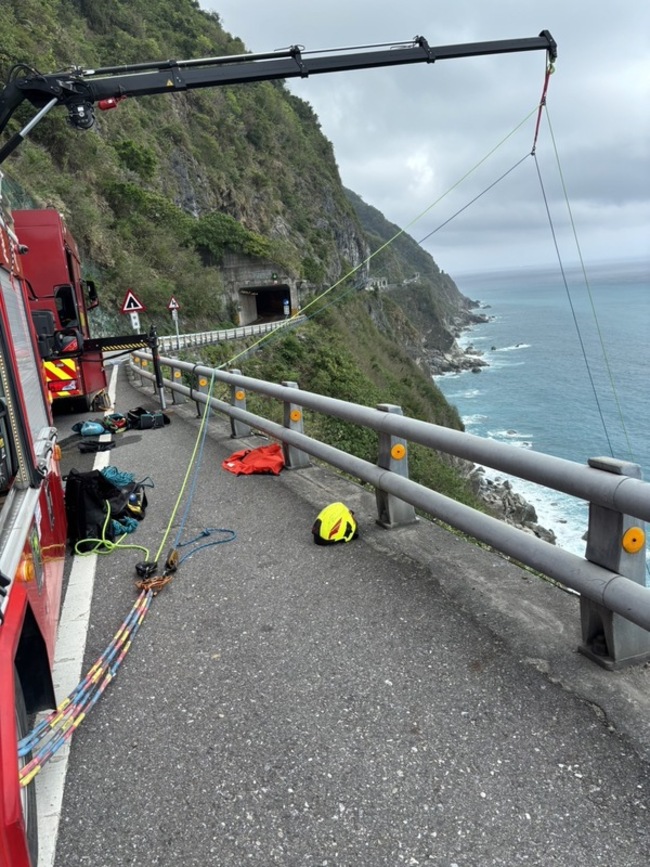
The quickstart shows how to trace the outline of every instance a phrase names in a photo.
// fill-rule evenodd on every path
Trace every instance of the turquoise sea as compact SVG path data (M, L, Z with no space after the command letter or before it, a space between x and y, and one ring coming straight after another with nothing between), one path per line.
M560 270L525 270L455 277L460 292L477 301L489 320L466 331L458 342L475 348L489 365L479 373L466 372L436 377L436 382L448 400L458 408L468 432L583 463L590 457L606 455L640 463L645 479L650 481L650 260L602 265L587 268L587 282L581 269L565 271L566 285ZM521 480L513 480L513 487L535 506L541 524L554 530L562 547L584 556L585 545L582 538L587 527L587 504ZM503 474L488 470L491 478L506 478Z

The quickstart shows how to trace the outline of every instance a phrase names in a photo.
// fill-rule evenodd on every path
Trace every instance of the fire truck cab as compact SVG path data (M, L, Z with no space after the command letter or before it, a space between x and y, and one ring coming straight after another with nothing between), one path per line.
M90 338L88 311L99 304L94 283L82 279L80 260L77 245L61 215L55 209L48 209L14 210L13 215L15 232L19 239L23 269L27 283L29 303L38 338L50 400L59 402L75 400L83 402L85 409L90 409L95 395L107 387L102 352L84 347L84 342Z
M51 675L62 588L67 530L56 431L52 424L51 409L42 378L42 365L29 307L28 291L21 264L25 256L8 215L0 214L0 864L15 867L31 867L37 860L36 804L33 784L21 789L16 744L28 732L27 715L55 705Z

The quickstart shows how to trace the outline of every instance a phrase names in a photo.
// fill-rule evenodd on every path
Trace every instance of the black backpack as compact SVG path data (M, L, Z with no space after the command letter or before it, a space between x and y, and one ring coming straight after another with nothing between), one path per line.
M116 486L98 470L83 472L71 469L67 478L65 493L65 506L68 525L68 540L74 551L78 542L87 539L114 541L115 537L111 519L118 519L125 515L132 514L129 509L129 499L139 486L133 483L120 487ZM81 543L78 549L79 553L87 552L97 547L97 542Z

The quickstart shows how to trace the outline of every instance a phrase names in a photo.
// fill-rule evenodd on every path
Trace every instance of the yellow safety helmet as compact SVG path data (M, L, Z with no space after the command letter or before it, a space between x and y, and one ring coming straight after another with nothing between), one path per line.
M316 544L325 545L350 541L358 536L357 523L351 510L341 502L336 502L327 506L320 512L313 525L312 532Z

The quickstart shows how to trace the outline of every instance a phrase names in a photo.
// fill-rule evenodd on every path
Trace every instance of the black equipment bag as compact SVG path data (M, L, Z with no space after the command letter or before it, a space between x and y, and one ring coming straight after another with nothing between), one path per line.
M73 550L78 541L89 539L104 539L113 542L115 537L111 518L118 518L122 515L128 514L129 498L137 486L133 484L120 488L107 479L99 470L80 472L72 468L67 478L65 493L65 505L68 527L68 539ZM89 551L96 547L96 543L89 542L79 546L79 552ZM107 511L111 512L107 522Z
M162 428L165 425L170 423L170 418L161 412L163 411L156 411L150 412L142 407L138 407L132 410L129 410L127 415L129 427L133 429L142 430Z

